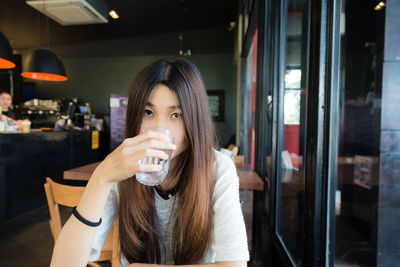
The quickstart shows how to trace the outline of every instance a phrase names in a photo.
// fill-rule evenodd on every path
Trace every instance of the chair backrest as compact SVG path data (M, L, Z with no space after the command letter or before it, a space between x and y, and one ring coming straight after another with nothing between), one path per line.
M63 185L55 182L51 179L47 177L44 186L48 204L50 216L50 228L55 242L57 239L62 227L61 219L59 209L59 204L65 206L72 207L77 206L85 188L83 187Z
M232 152L234 156L238 155L238 151L239 149L236 145L232 144L230 144L227 149L232 151Z
M61 230L62 226L59 208L59 205L71 207L77 206L84 191L86 187L76 186L72 186L60 184L55 182L50 178L46 176L46 182L44 186L48 204L50 216L50 226L51 232L55 242L58 237ZM116 223L114 223L113 229L110 233L106 240L101 252L100 257L97 261L103 261L108 260L112 262L112 267L119 267L119 258L115 255L117 254L118 240L118 236L113 234L118 232L114 228L118 228Z

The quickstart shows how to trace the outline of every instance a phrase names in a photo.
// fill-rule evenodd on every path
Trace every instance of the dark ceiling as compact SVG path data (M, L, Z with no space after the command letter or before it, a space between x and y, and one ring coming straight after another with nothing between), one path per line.
M129 37L204 28L219 27L229 27L229 22L237 20L237 1L231 0L108 0L109 8L117 11L120 17L117 21L109 18L109 23L105 24L70 26L62 26L26 4L24 0L0 0L0 29L8 38L13 49L20 49L50 45L68 44Z

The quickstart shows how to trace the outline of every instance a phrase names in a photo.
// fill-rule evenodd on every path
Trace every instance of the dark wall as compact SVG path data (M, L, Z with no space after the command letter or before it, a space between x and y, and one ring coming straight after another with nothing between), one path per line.
M22 70L22 59L21 55L17 54L15 55L14 56L13 61L16 65L16 67L12 69L0 69L0 91L4 90L9 92L13 91L13 103L19 103L21 100L22 76L21 78L20 74ZM11 80L10 78L11 75Z

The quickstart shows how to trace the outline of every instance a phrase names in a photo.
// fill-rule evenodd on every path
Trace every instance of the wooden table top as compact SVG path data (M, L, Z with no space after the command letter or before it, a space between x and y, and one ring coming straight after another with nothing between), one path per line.
M96 167L102 162L100 161L98 162L97 162L79 167L71 169L64 171L64 179L71 180L81 180L85 181L89 180Z
M253 171L251 165L245 165L242 167L238 167L237 172L239 179L239 188L247 190L264 190L264 185L260 177L257 173ZM99 161L94 163L90 164L64 171L64 179L71 180L89 180L96 167L101 163Z
M257 172L254 171L251 165L245 165L241 167L237 167L237 172L239 179L239 189L252 190L257 190L262 191L264 188L264 184Z

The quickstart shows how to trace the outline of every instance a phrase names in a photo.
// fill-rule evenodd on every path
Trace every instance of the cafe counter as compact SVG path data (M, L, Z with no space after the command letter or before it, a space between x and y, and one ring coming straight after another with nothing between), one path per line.
M9 221L17 217L46 204L46 200L43 185L47 176L58 182L62 182L63 171L69 169L102 160L109 153L108 132L104 131L48 131L44 132L18 133L0 133L0 227ZM74 186L83 184L76 181L70 181Z

